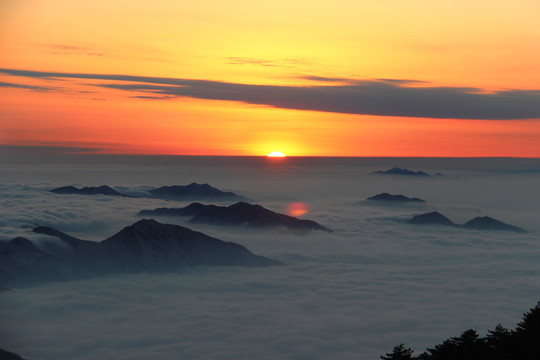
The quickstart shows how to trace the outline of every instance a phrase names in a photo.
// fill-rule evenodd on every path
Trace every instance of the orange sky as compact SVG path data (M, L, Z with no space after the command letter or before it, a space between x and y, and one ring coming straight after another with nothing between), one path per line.
M442 2L425 0L351 1L278 1L149 1L3 0L0 5L0 144L8 145L89 147L107 153L159 154L264 155L274 150L300 156L507 156L540 157L540 2L535 0L465 1Z

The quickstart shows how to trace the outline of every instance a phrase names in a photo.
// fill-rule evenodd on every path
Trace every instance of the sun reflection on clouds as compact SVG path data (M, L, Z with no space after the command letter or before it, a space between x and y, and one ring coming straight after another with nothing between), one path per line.
M303 202L291 202L287 207L287 212L289 215L297 217L297 216L301 216L309 212L310 210L308 204Z

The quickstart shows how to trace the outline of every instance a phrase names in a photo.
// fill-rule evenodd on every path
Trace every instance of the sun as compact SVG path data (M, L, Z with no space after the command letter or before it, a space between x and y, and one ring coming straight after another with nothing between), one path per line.
M269 157L285 157L285 155L281 152L278 151L274 151L270 153L266 156Z

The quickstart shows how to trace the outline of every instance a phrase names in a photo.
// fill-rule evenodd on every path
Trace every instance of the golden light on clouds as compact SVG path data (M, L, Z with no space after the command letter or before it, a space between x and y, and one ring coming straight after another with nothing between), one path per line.
M537 25L540 3L534 0L478 1L433 2L392 0L384 2L282 0L259 2L243 0L194 2L169 0L118 2L99 0L88 2L69 0L3 2L0 14L0 69L85 75L80 77L19 75L0 71L0 112L3 122L1 144L101 143L105 152L217 155L265 155L277 149L289 156L498 156L540 156L540 117L536 108L540 79L540 29ZM440 114L439 108L489 109L504 96L508 103L525 104L532 110L512 119L512 105L506 118L497 118L495 113ZM430 111L402 112L416 104L428 107ZM431 88L418 97L406 87ZM484 90L492 91L493 99L474 96ZM126 80L112 75L140 76L142 81ZM182 80L181 85L160 82L162 78ZM515 91L496 95L493 91Z

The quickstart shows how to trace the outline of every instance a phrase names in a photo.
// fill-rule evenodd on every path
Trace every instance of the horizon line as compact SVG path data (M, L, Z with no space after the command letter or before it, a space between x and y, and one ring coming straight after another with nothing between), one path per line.
M540 156L529 156L523 155L519 156L505 155L468 155L462 156L428 155L319 155L287 155L284 157L269 157L264 154L182 154L160 153L121 153L109 152L103 148L87 146L45 145L28 145L0 144L0 160L18 157L33 158L31 157L39 158L61 156L70 156L123 157L205 157L267 158L272 161L279 161L289 158L365 158L382 159L386 158L433 159L520 159L540 159Z

